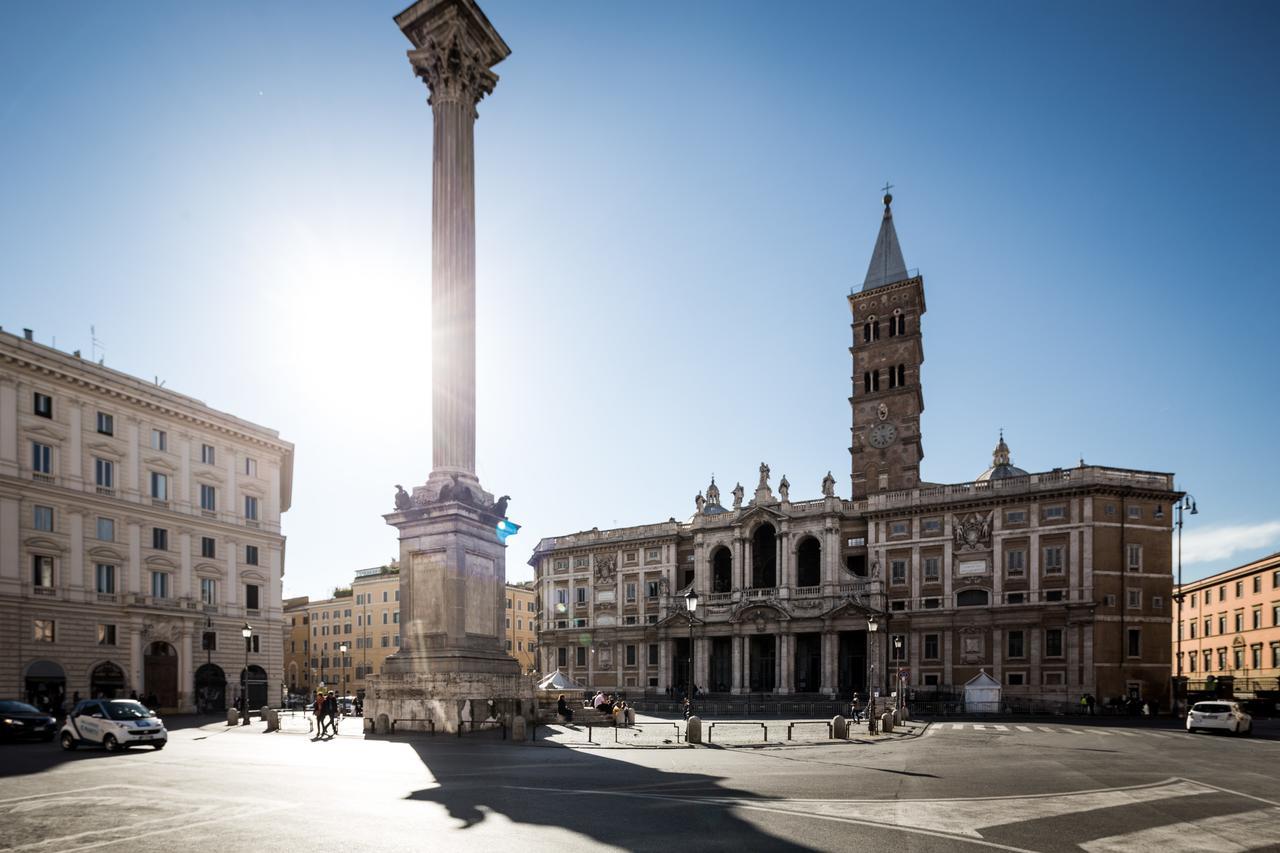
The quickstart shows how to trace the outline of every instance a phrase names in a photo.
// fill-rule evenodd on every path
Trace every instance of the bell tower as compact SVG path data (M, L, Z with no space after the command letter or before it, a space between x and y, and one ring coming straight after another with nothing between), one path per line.
M923 356L920 321L926 309L922 277L915 271L907 271L896 233L891 208L893 198L885 188L883 218L863 287L848 296L852 317L852 416L851 469L853 498L858 499L879 492L916 488L920 482L920 465L923 455L919 421L924 407L920 379Z

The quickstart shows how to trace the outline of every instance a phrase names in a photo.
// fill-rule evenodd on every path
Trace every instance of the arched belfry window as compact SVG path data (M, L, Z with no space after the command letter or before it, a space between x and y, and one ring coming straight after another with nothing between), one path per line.
M771 524L765 522L757 528L752 537L752 570L751 587L756 588L771 588L777 585L777 563L776 532Z
M796 564L797 568L796 585L800 587L813 587L821 584L821 545L818 539L810 536L805 538L797 548Z
M721 546L713 552L711 559L712 577L712 593L727 593L732 591L732 554L726 546Z

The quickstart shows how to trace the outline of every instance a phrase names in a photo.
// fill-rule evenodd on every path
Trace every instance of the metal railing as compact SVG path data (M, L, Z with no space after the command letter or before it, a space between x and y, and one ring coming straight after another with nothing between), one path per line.
M707 744L713 743L713 732L717 725L722 726L760 726L763 735L762 742L768 742L768 727L766 723L760 722L715 721L710 723L707 729Z

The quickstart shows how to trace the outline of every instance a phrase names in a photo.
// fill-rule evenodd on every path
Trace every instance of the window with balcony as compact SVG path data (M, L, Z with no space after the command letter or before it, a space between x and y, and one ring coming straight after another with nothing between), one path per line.
M150 496L153 500L168 501L168 479L167 475L159 472L150 471Z
M1043 552L1044 562L1044 572L1046 575L1063 574L1063 548L1059 546L1045 547Z
M53 589L55 580L54 569L54 557L47 555L38 555L32 555L32 585L37 588L49 590Z
M94 457L95 481L95 485L100 492L104 490L108 493L114 489L114 465L113 461L97 457Z
M896 585L906 584L906 560L891 560L891 582Z
M96 429L99 434L111 436L114 435L114 419L111 414L99 411L96 415Z
M1012 577L1021 576L1025 574L1025 551L1021 549L1011 549L1005 552L1006 575Z
M48 476L52 476L52 464L51 460L52 448L48 445L38 442L32 442L32 471L37 474Z
M110 595L116 594L116 566L112 564L104 564L100 563L95 565L95 586L97 594Z
M218 604L217 591L217 583L216 579L210 578L201 578L200 584L201 590L201 600L204 605L212 606Z
M936 581L940 579L940 558L936 557L926 557L924 560L924 578L926 582Z

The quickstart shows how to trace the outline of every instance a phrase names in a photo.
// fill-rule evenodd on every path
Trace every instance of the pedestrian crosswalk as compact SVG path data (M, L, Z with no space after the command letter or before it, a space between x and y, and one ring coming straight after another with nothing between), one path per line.
M970 732L996 734L1071 735L1126 739L1142 738L1149 739L1184 739L1189 735L1178 729L1125 728L1096 726L1077 726L1053 724L980 723L976 722L933 722L925 736L956 732Z

